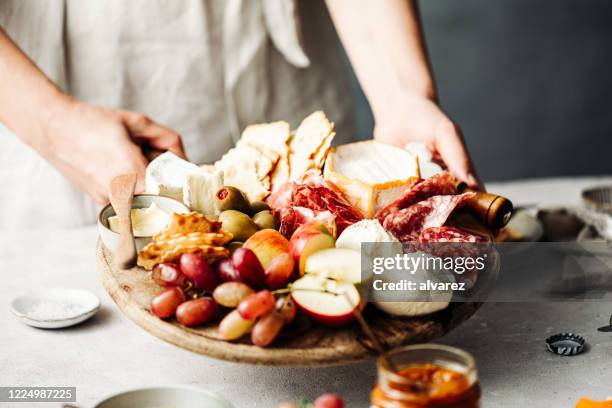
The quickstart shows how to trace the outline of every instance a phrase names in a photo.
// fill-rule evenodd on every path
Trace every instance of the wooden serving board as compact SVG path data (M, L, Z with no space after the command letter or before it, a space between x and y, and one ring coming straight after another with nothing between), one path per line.
M280 366L319 366L343 364L375 357L369 342L357 324L338 329L333 329L310 324L306 318L293 324L291 330L282 333L269 348L261 348L250 344L248 336L242 341L228 342L219 338L217 331L217 322L195 329L184 327L174 320L165 321L153 316L148 310L150 299L162 290L143 269L138 268L122 271L115 268L110 251L99 241L97 247L98 266L104 286L121 311L138 325L150 333L176 346L211 357L236 362ZM364 316L375 332L392 348L413 343L426 342L439 337L469 318L479 307L481 303L454 303L444 310L427 316L413 318L393 317L371 306L365 309Z

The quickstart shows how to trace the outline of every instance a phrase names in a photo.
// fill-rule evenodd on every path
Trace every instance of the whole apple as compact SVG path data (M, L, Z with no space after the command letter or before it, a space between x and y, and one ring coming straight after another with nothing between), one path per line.
M268 268L271 261L279 255L285 253L289 253L289 242L284 236L277 231L272 229L263 229L254 234L244 243L243 247L250 249L255 253L261 264L264 269Z

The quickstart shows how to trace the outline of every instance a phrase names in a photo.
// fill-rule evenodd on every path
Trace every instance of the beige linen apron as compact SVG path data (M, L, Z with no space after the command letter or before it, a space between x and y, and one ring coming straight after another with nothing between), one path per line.
M140 111L181 133L189 158L196 163L210 162L218 158L234 144L243 128L250 123L283 119L289 120L294 126L311 111L322 108L337 123L338 134L346 140L351 137L351 128L349 95L338 53L336 35L321 0L115 0L95 1L69 0L0 0L0 24L48 76L76 98L98 105ZM63 227L94 223L98 208L89 198L73 187L51 166L0 124L0 228Z

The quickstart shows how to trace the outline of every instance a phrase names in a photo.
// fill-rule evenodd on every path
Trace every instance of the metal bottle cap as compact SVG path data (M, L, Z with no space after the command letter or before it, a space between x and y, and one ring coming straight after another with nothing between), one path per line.
M585 340L582 336L572 333L560 333L549 337L545 340L548 351L563 356L571 356L579 354L584 350Z

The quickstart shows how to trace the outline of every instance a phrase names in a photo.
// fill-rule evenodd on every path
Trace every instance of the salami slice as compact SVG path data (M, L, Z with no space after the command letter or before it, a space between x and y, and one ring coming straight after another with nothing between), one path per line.
M465 243L476 243L485 241L480 237L450 226L442 226L440 227L431 227L423 230L419 237L419 242L423 243L436 242Z
M410 189L383 208L378 211L375 216L382 224L386 217L390 214L411 206L419 202L427 199L433 196L444 195L452 195L456 194L455 178L448 172L443 172L426 179L422 179L415 182Z
M383 226L402 242L410 242L419 241L422 232L429 228L443 226L450 215L454 210L462 205L475 194L472 193L465 193L458 195L439 195L433 196L410 206L387 215L383 222Z

